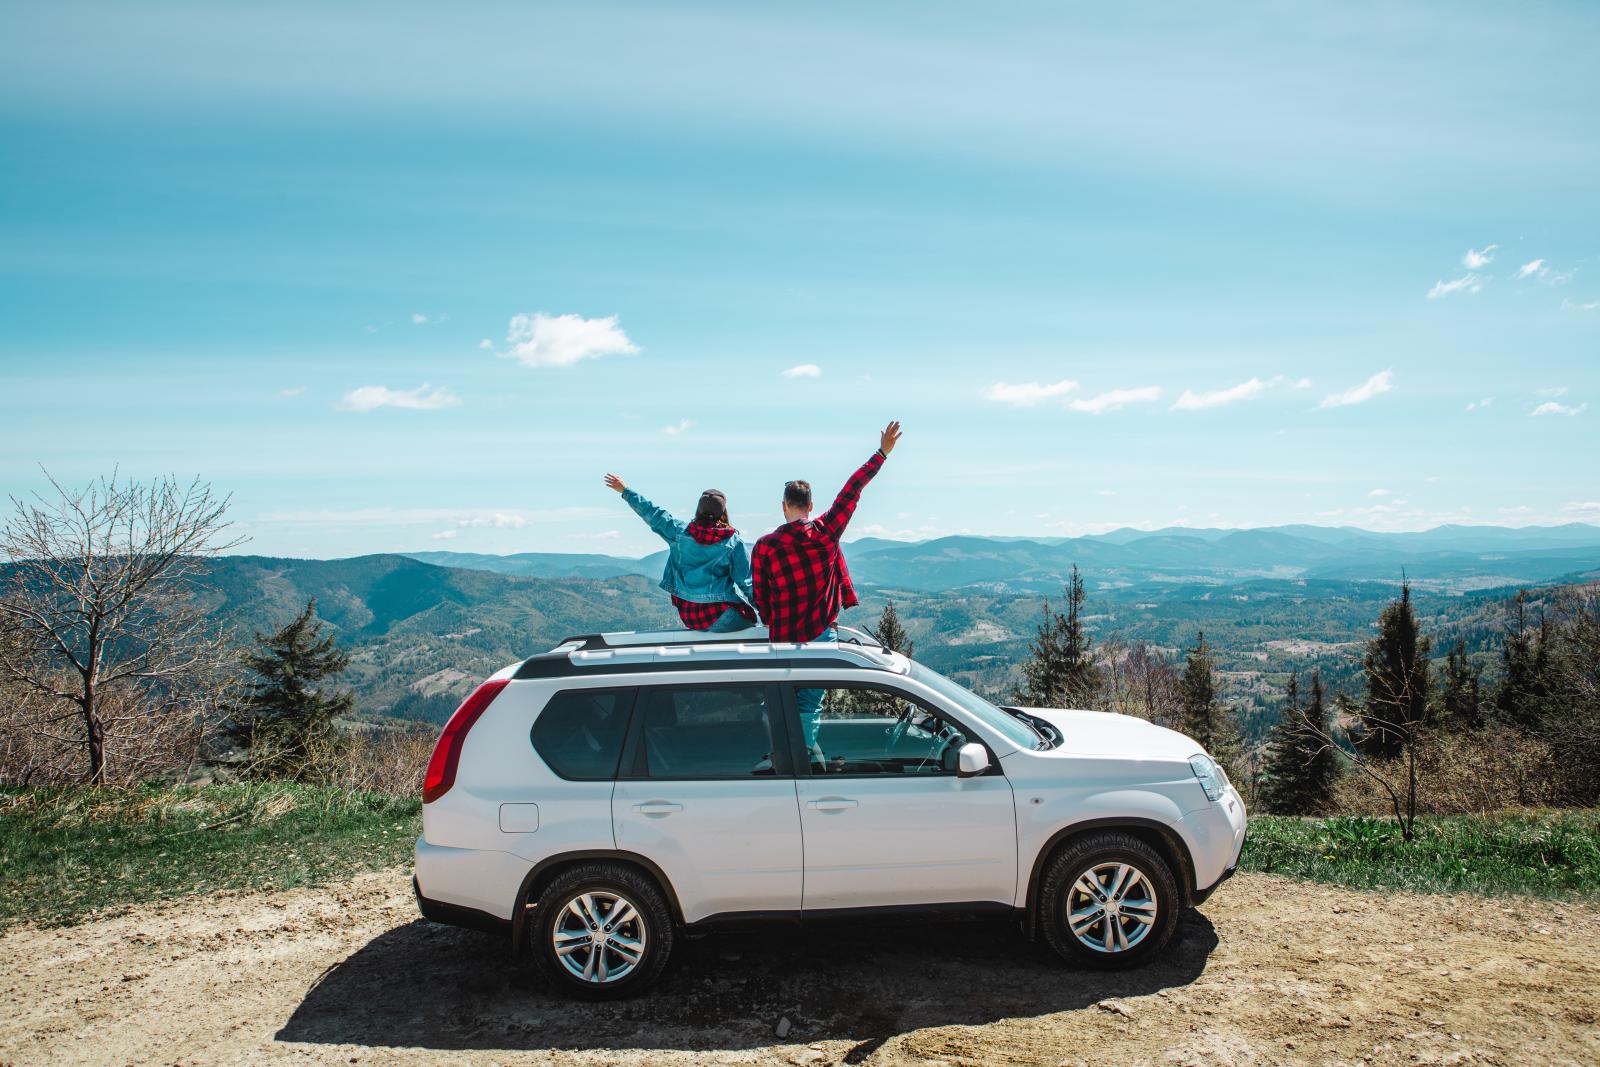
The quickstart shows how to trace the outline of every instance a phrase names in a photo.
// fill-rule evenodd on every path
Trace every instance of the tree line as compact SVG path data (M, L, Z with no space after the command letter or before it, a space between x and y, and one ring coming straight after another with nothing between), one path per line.
M1233 710L1220 700L1216 658L1202 631L1177 658L1144 642L1124 643L1113 634L1097 647L1084 622L1085 582L1074 565L1057 609L1049 601L1020 671L1022 683L1011 699L1034 706L1090 708L1137 715L1186 733L1219 759L1260 810L1284 814L1321 814L1332 810L1340 783L1354 777L1382 798L1409 837L1427 779L1447 773L1447 763L1464 753L1532 752L1543 776L1540 799L1568 805L1600 804L1600 586L1570 587L1539 595L1523 591L1505 606L1494 668L1469 653L1465 637L1457 637L1439 660L1417 616L1409 584L1402 579L1398 596L1381 611L1362 654L1355 690L1330 693L1319 670L1289 673L1281 687L1280 712L1264 743L1247 751Z

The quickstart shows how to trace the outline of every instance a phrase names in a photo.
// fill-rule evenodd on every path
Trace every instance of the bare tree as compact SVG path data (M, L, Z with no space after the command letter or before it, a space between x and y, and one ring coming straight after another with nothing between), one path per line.
M146 484L119 481L116 473L81 490L65 488L46 472L55 496L24 501L12 497L13 514L0 533L0 623L9 633L0 644L0 675L32 692L42 705L30 728L39 740L78 751L85 781L97 785L108 781L113 756L120 776L170 769L199 746L197 720L216 706L228 679L230 654L224 636L193 604L191 582L208 557L239 544L243 539L223 540L227 501L197 479L186 486L169 477Z
M1343 694L1337 699L1338 715L1346 724L1360 724L1368 730L1375 725L1392 733L1399 743L1400 755L1394 758L1384 758L1364 752L1359 746L1341 747L1335 735L1340 729L1327 721L1315 722L1306 705L1299 708L1295 716L1296 727L1321 743L1310 755L1314 758L1329 750L1344 756L1355 770L1375 783L1387 798L1405 842L1414 839L1421 779L1427 760L1428 737L1424 723L1410 716L1411 694L1398 692L1387 702L1360 706ZM1348 725L1342 732L1349 734Z

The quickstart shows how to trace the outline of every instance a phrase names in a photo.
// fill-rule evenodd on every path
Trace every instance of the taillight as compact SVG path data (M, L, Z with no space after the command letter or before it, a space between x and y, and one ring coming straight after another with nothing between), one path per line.
M424 803L432 802L447 793L454 785L462 749L468 732L499 693L508 683L509 679L486 681L465 699L446 723L430 759L423 784L422 799Z

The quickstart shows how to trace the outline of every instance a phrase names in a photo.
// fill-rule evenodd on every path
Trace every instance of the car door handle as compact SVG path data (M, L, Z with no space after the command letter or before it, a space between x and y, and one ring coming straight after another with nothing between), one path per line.
M682 810L682 805L674 802L664 801L650 801L633 805L633 810L650 817L663 817Z
M854 799L832 796L808 801L808 807L819 812L831 814L837 814L858 807L858 802Z

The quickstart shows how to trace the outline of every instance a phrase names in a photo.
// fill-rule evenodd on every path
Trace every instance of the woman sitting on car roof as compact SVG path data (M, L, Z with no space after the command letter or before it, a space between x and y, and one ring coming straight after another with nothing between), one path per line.
M751 571L748 550L729 521L725 494L717 490L706 490L699 499L693 522L685 524L626 485L616 474L606 474L605 485L622 495L625 501L668 546L669 552L660 586L668 592L683 624L692 631L729 632L752 627L756 620L751 583Z

